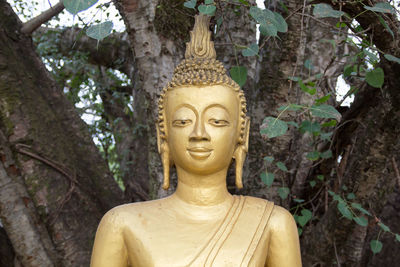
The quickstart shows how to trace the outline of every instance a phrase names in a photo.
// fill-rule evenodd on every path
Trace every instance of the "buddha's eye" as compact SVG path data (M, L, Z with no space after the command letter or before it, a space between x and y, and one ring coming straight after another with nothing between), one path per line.
M184 119L182 120L174 120L172 124L174 126L183 127L191 124L192 122L192 121L188 119Z
M212 125L218 127L222 127L230 125L228 124L230 123L226 120L218 119L210 119L208 122Z

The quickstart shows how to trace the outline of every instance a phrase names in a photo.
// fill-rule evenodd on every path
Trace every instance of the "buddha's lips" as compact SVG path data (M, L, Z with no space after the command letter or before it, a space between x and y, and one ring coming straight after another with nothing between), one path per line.
M210 149L203 147L194 147L186 149L190 152L210 152L214 149Z
M202 147L192 147L194 148L189 148L187 149L190 155L194 158L199 160L203 160L207 158L211 155L212 149L210 149Z

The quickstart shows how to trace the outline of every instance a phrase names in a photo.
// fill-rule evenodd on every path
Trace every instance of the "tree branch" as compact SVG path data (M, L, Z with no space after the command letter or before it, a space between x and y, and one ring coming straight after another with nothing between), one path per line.
M44 23L48 21L65 9L62 1L61 1L55 5L51 7L37 16L22 25L21 32L28 35L35 31L38 28Z
M52 28L42 27L36 31L34 36L40 41L37 42L44 42L51 38L52 44L56 46L58 50L63 56L70 57L71 55L71 50L87 53L88 57L88 62L91 64L116 69L124 73L130 78L132 79L134 72L134 57L126 33L114 33L109 36L98 44L96 40L89 37L85 34L83 34L84 29L78 28L72 28L56 29ZM56 39L55 35L58 35Z

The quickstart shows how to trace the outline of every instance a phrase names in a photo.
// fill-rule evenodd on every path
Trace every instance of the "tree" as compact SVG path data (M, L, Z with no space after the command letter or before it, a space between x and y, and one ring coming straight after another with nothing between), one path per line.
M400 182L399 104L400 60L398 21L395 8L387 2L375 3L322 1L308 3L292 0L268 1L267 12L256 8L254 1L114 1L126 25L127 34L114 33L99 43L82 34L82 29L38 27L63 9L61 3L40 17L22 24L7 3L3 0L0 4L0 155L0 217L5 233L0 238L9 239L12 246L4 246L4 251L12 251L23 266L87 266L96 225L106 210L122 202L146 200L167 195L160 188L162 172L155 143L156 106L158 93L172 75L173 68L183 58L184 46L196 12L215 13L215 40L218 56L237 81L248 79L244 85L252 127L250 149L245 171L245 189L239 192L233 188L233 175L228 176L231 192L268 198L290 209L294 213L301 235L304 266L357 265L393 265L398 259L400 227L397 213ZM83 83L101 98L101 104L95 102L91 108L103 117L102 123L89 128L82 121L72 103L78 103ZM336 81L341 74L345 78L356 98L350 107L341 107L336 97ZM32 33L38 52L52 67L52 75L45 68L32 43ZM93 144L90 133L101 136L101 151ZM118 164L117 172L110 173L106 162ZM257 43L255 23L260 24L261 38ZM114 173L125 189L124 195L113 178Z

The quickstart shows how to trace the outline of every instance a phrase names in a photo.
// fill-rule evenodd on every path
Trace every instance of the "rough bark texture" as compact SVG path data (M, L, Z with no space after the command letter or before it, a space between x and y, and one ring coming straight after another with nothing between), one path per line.
M3 186L1 190L13 190L10 194L15 196L15 204L30 207L32 214L24 213L19 216L11 210L19 208L15 205L0 208L2 215L12 211L14 217L1 218L18 258L24 266L88 266L95 230L100 219L107 210L123 201L121 191L118 187L93 142L85 124L79 117L73 106L65 97L53 80L36 54L30 38L20 33L21 23L5 1L0 1L0 129L6 139L6 144L2 143L2 165L5 171L1 176L16 180ZM26 262L18 248L29 245L8 229L17 225L25 221L33 227L31 234L38 233L39 243L43 243L42 253L32 252L33 258ZM43 261L40 255L49 254L49 261ZM16 184L26 189L27 194L12 185ZM12 153L4 153L7 145ZM30 231L19 230L27 236ZM18 177L23 178L19 182Z
M399 113L400 94L398 90L400 81L400 65L386 60L381 53L381 65L385 73L385 83L382 91L368 86L363 87L356 95L355 101L343 116L343 125L336 137L336 155L342 155L341 170L336 177L336 187L341 194L340 186L346 185L348 190L355 193L357 201L378 215L386 209L385 215L390 210L395 211L393 203L396 193L391 194L397 181L395 167L400 161L399 144L400 124ZM336 204L332 203L320 221L309 227L302 240L303 258L305 265L312 265L318 263L329 265L336 261L346 266L363 266L372 258L368 248L370 239L376 239L376 222L371 218L368 228L364 229L368 233L363 233L356 224L340 217L336 208ZM399 56L400 52L396 41L390 42L386 40L398 40L398 32L393 38L382 26L377 17L367 12L357 17L358 21L364 29L370 28L367 34L378 48L383 52ZM373 257L374 265L367 266L392 266L397 264L396 257L387 257L379 254ZM354 3L343 6L343 10L352 16L360 14L364 7L359 3ZM400 251L392 236L392 241L383 245L389 247L388 251ZM385 16L386 22L393 26L399 24L390 16ZM387 199L392 199L388 206L384 209ZM398 227L392 229L395 233L400 231ZM397 216L394 212L393 219ZM335 247L337 252L335 256Z

